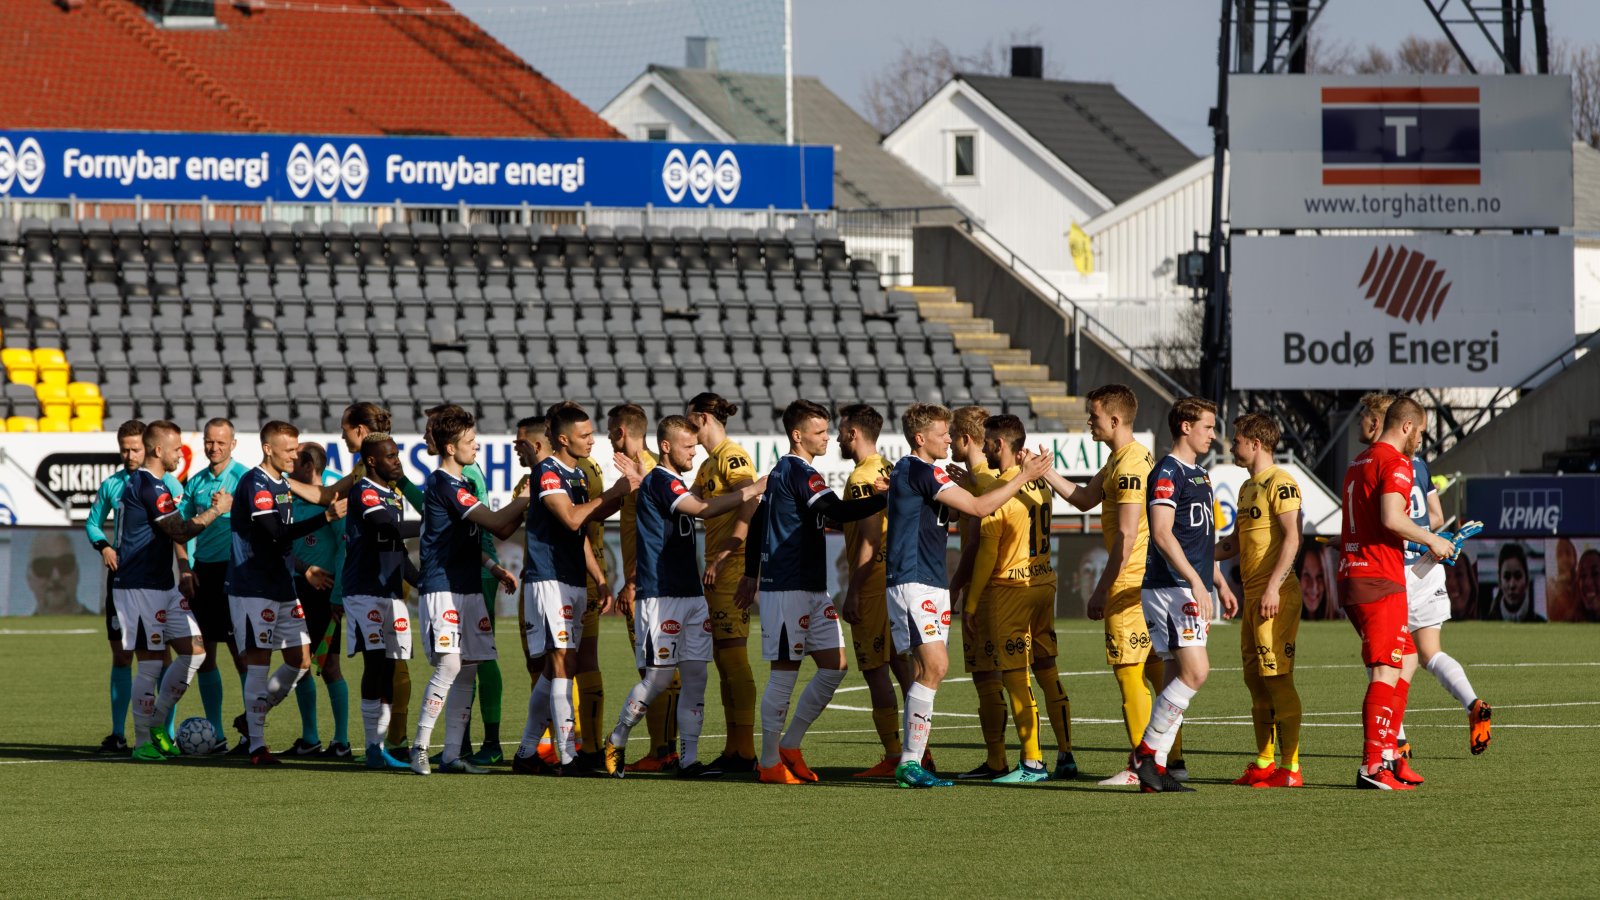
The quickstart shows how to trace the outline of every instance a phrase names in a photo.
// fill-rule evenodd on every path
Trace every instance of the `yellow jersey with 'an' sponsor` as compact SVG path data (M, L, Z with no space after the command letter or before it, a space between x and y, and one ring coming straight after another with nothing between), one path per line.
M849 500L873 496L876 492L875 485L879 478L888 479L890 472L882 455L875 454L859 462L848 478L844 497ZM887 553L887 519L883 516L876 516L876 523L879 534L879 547L870 564L871 570L864 584L863 594L876 597L885 595L886 575L885 565ZM864 538L865 524L861 521L844 523L846 561L853 567Z
M578 460L578 467L584 477L587 489L587 496L592 500L598 498L605 490L603 475L598 464L586 457ZM604 551L604 534L605 530L603 521L597 520L588 524L588 533L589 541L598 565L602 572L607 572Z
M1047 482L1041 478L1028 483L994 513L984 518L980 530L980 546L992 542L996 549L996 563L989 581L991 585L1013 587L1054 585L1057 577L1051 561L1051 538L1052 492ZM998 476L997 483L1010 481L1019 475L1021 467L1013 466Z
M1128 561L1111 586L1113 593L1139 589L1143 583L1148 541L1148 521L1146 511L1146 483L1154 464L1151 452L1137 441L1131 441L1107 459L1099 475L1102 480L1101 527L1106 549L1110 552L1119 531L1119 512L1125 504L1135 505L1140 511L1138 533L1134 545L1129 550Z
M638 492L634 491L624 497L620 511L620 521L621 529L620 544L624 575L630 575L634 573L637 545L636 525ZM641 449L640 460L643 475L647 473L659 463L656 457L646 449Z
M1278 516L1301 508L1302 500L1298 484L1290 474L1276 466L1271 466L1260 474L1246 481L1239 492L1236 522L1241 578L1247 597L1259 597L1266 586L1269 575L1276 564L1283 544L1284 532ZM1285 581L1285 587L1296 578L1291 570Z
M697 473L694 490L704 500L709 501L755 479L754 467L749 456L744 449L730 439L726 439L710 451L708 459L702 463ZM707 520L704 550L708 562L730 537L739 517L739 510L735 509L715 518ZM726 562L742 570L743 556L735 551Z

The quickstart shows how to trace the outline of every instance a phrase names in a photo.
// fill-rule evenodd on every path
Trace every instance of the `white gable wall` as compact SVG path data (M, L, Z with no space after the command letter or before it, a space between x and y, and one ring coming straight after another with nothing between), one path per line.
M649 128L665 125L668 130L667 141L714 142L725 140L725 136L715 133L663 90L659 82L651 76L645 76L631 85L598 113L628 139L638 141L646 140Z
M1195 232L1209 235L1213 178L1210 157L1161 182L1083 226L1091 238L1096 272L1106 275L1108 299L1189 297L1191 291L1176 284L1176 256L1195 248Z
M1059 284L1070 270L1075 278L1066 236L1072 222L1082 225L1108 208L1061 172L1059 161L1039 155L1009 122L1002 122L980 98L974 98L962 82L953 82L885 140L883 145L973 213L980 223L1026 262ZM976 134L976 178L954 179L953 135L966 132Z

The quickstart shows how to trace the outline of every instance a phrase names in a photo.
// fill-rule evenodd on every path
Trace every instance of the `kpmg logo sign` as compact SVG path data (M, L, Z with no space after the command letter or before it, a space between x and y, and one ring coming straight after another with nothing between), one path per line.
M1563 505L1563 491L1559 488L1537 489L1506 489L1501 491L1500 515L1498 525L1501 532L1539 532L1558 533L1562 521Z
M367 184L369 169L365 155L360 144L350 143L341 155L332 144L322 143L314 156L306 143L295 143L288 157L286 172L291 192L298 198L306 198L314 186L323 199L333 199L342 184L348 199L359 199Z
M0 136L0 193L9 192L14 182L23 192L31 195L36 192L45 174L45 158L37 140L32 137L25 138L14 148L10 140Z
M1445 274L1443 267L1419 252L1387 245L1381 252L1375 248L1365 267L1358 286L1367 288L1364 299L1374 301L1374 306L1392 318L1419 323L1429 318L1436 319L1453 284L1443 281Z
M681 149L673 149L667 156L662 168L662 183L670 202L681 203L687 194L698 205L707 203L714 193L723 205L732 204L737 195L743 178L736 155L729 149L724 149L713 164L710 153L704 149L695 150L691 157L686 157Z
M1480 89L1473 86L1382 86L1322 87L1321 91L1323 185L1479 185L1481 181Z

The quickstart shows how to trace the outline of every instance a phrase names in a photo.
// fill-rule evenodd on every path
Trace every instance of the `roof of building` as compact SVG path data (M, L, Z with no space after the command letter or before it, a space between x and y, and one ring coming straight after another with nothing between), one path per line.
M1116 204L1191 166L1199 157L1110 84L997 76L960 74L955 77L968 84L1061 161Z
M835 146L835 203L840 208L897 208L950 206L953 201L904 162L883 149L878 131L815 77L795 77L795 130L798 143L827 144ZM754 143L785 141L784 85L782 76L657 66L651 66L647 73L657 75L736 141Z
M441 0L367 0L364 6L215 4L216 28L163 28L135 0L88 0L69 10L49 0L6 0L6 27L0 30L0 53L14 72L27 72L28 89L0 91L0 121L11 127L188 131L617 138L619 134L597 115Z

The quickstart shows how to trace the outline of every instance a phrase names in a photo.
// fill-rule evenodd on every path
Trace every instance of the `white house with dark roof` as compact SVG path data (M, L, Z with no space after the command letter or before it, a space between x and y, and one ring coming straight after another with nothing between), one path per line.
M883 140L883 146L952 197L1002 243L1077 299L1107 295L1106 277L1081 278L1073 266L1067 235L1074 223L1080 227L1140 193L1192 167L1200 158L1109 84L1042 79L1042 54L1014 52L1012 77L957 74Z

